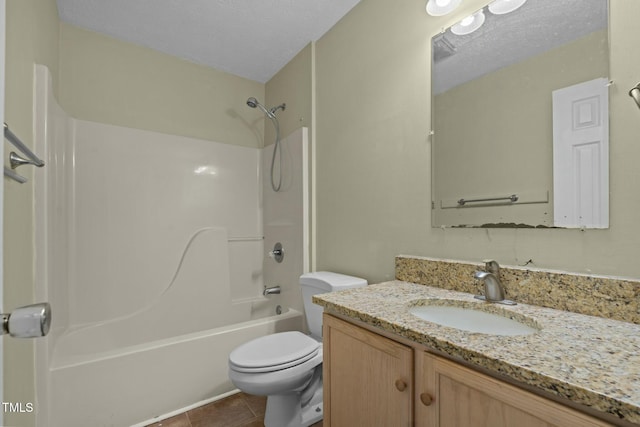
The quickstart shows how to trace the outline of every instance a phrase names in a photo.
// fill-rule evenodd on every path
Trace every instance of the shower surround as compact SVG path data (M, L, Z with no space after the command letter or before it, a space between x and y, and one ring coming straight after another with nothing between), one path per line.
M36 108L36 152L45 153L47 166L34 175L36 220L36 296L51 303L54 315L50 336L36 343L37 426L66 427L139 425L226 395L234 389L227 377L227 356L234 347L252 338L282 330L304 329L298 277L308 269L307 129L302 128L283 140L283 187L277 194L270 189L268 174L272 146L260 150L74 119L65 114L53 97L47 68L35 66ZM278 265L266 255L278 240L284 245L285 260ZM281 285L282 294L263 297L263 286ZM278 304L284 313L275 314Z

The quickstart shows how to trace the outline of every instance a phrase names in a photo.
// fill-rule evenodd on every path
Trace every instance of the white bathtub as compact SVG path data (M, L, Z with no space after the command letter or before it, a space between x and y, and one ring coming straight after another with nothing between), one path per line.
M35 66L34 150L43 155L48 166L34 173L36 300L51 302L53 319L50 335L36 342L36 427L128 427L223 395L234 389L227 376L227 354L239 344L272 332L303 329L302 300L297 279L308 270L308 187L307 130L302 128L282 140L284 181L280 193L271 191L268 177L272 146L258 149L75 119L64 112L54 99L51 75L44 66ZM265 256L277 241L283 244L287 254L281 265ZM261 297L264 286L281 285L282 295ZM276 304L291 308L281 315L274 315Z
M253 338L280 331L299 330L303 329L303 315L295 310L289 309L281 314L204 331L93 354L89 352L66 359L56 357L51 370L52 389L56 390L50 403L49 427L121 427L135 425L195 404L213 399L234 389L227 375L227 355L237 346Z

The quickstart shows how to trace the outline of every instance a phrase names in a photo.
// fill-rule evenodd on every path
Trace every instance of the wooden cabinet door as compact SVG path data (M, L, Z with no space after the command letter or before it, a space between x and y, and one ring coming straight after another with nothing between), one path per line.
M324 358L323 365L324 387L324 427L398 427L411 426L412 418L413 374L413 350L406 346L324 313L323 324L323 344Z
M565 406L439 357L424 352L418 368L420 377L416 382L416 427L603 427L612 425ZM424 405L419 397L424 393L423 399L429 404Z

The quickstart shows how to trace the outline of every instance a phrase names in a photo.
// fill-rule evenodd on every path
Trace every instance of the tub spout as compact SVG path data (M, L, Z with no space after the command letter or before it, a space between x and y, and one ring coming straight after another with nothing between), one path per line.
M263 295L265 296L273 294L279 294L281 293L281 289L280 286L267 287L265 286L263 291Z

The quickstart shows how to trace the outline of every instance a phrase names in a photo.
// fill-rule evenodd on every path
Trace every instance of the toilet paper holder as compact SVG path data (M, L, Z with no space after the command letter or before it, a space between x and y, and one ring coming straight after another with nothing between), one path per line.
M49 303L39 303L17 308L13 312L6 314L0 314L0 320L2 323L2 328L0 331L0 335L8 334L13 337L20 338L33 338L46 336L50 330L51 320L51 308Z

